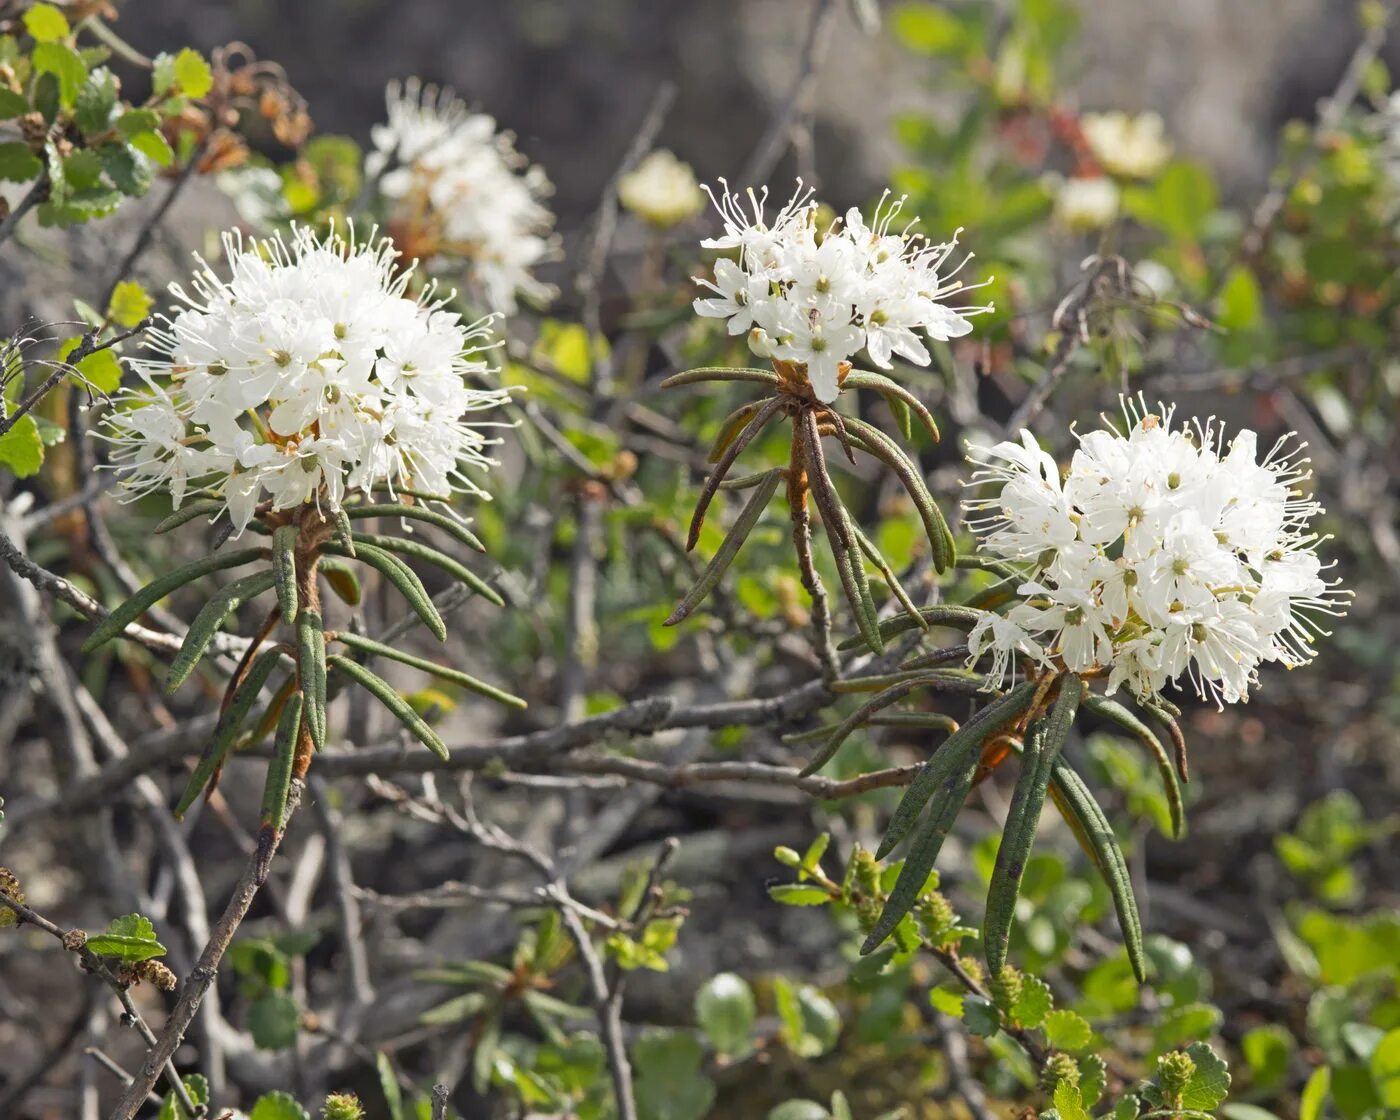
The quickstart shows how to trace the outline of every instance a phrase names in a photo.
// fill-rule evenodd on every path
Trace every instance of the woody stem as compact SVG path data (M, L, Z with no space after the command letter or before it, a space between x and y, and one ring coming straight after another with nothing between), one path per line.
M831 634L832 622L827 594L815 567L812 549L811 519L807 504L809 486L805 442L796 431L798 421L794 419L794 435L787 478L787 498L790 509L793 540L799 563L801 581L811 600L814 649L821 666L823 680L830 684L839 677L839 665Z

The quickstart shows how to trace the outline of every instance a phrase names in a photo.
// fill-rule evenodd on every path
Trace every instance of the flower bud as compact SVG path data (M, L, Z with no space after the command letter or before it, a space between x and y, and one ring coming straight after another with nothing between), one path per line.
M1070 1055L1060 1052L1052 1052L1047 1057L1041 1073L1041 1081L1044 1088L1053 1091L1060 1083L1065 1082L1075 1087L1080 1083L1081 1073L1078 1064Z
M1157 1078L1164 1090L1172 1097L1179 1096L1196 1072L1196 1063L1185 1051L1173 1051L1159 1057L1157 1065Z
M338 1093L327 1096L322 1109L323 1120L363 1120L365 1113L362 1105L357 1096L351 1093Z

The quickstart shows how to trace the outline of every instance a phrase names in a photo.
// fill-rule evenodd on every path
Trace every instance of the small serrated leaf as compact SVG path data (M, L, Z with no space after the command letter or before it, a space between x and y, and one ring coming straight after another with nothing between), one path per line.
M1093 1032L1089 1022L1076 1012L1066 1009L1055 1009L1047 1014L1042 1024L1049 1044L1056 1049L1071 1053L1082 1050L1089 1045L1093 1037Z
M165 947L157 940L154 927L150 920L141 914L134 913L113 919L104 933L87 939L87 948L96 955L115 958L127 963L133 963L162 956L166 953Z
M213 83L212 73L208 63L198 51L188 47L181 50L175 57L173 63L173 77L182 94L192 99L199 100L211 91Z
M181 1080L191 1101L196 1105L205 1105L209 1103L210 1090L208 1080L201 1074L196 1073L184 1075ZM159 1120L185 1120L185 1114L172 1091L165 1095L159 1113Z
M1195 1062L1195 1071L1182 1093L1182 1104L1184 1108L1210 1112L1218 1107L1228 1094L1231 1082L1227 1064L1205 1042L1197 1042L1187 1048L1186 1054Z
M249 1114L249 1120L310 1120L309 1113L288 1093L281 1091L272 1091L258 1098Z

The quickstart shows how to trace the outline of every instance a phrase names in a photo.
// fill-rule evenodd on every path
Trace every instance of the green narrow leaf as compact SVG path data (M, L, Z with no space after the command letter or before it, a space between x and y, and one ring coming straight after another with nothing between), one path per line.
M334 527L336 538L341 547L345 549L352 559L355 555L355 550L353 536L353 528L351 520L343 508L338 508L333 512Z
M281 833L293 773L302 708L302 694L294 692L283 707L278 723L274 746L274 756L268 767L261 804L260 833L275 836Z
M1331 1069L1327 1065L1316 1069L1310 1074L1301 1094L1299 1109L1299 1120L1321 1120L1325 1104L1331 1088Z
M664 626L674 626L689 616L699 604L703 602L718 584L770 501L785 473L782 468L774 468L754 490L716 553L695 584L664 622Z
M402 1093L389 1055L382 1051L376 1051L376 1068L381 1088L391 1120L404 1120L403 1114Z
M277 527L272 536L272 550L277 596L283 620L289 625L295 624L298 616L299 602L296 578L296 563L295 554L299 531L297 525L288 524Z
M906 612L907 617L922 629L927 630L928 625L919 613L919 609L873 541L852 521L851 526L860 549L871 562L879 570L887 585Z
M1062 757L1053 763L1052 794L1059 809L1099 871L1110 891L1134 974L1140 983L1146 983L1147 972L1140 919L1126 862L1108 819L1080 777Z
M326 579L327 583L340 599L350 606L358 606L362 600L362 587L352 567L339 557L330 557L322 556L319 563L320 574Z
M218 553L184 566L152 582L120 605L98 625L81 647L83 653L90 653L119 634L154 604L175 590L203 576L249 563L264 555L261 549L252 548L230 553Z
M462 543L478 552L485 552L485 546L469 529L458 520L446 514L418 505L411 506L387 503L346 506L342 511L347 519L354 520L372 517L391 517L419 521L436 526Z
M794 438L798 440L797 457L806 462L810 491L820 513L826 535L844 591L862 637L873 653L882 653L884 646L863 562L849 516L830 477L822 447L822 439L815 413L809 411L794 425Z
M939 605L919 609L918 614L921 622L902 614L882 622L880 627L883 638L887 641L891 638L915 628L948 627L970 631L983 616L985 612L963 606ZM862 640L858 638L850 638L838 644L838 650L848 651L859 647Z
M1172 838L1178 840L1183 838L1186 828L1182 793L1174 763L1169 753L1151 728L1130 710L1110 698L1089 693L1084 697L1085 708L1108 720L1135 737L1153 756L1166 794L1172 827Z
M903 386L887 376L868 371L853 371L848 374L844 384L848 388L871 388L881 393L900 424L905 439L911 438L912 432L909 428L908 415L911 411L917 416L934 442L940 442L941 435L933 416L919 399ZM900 420L898 407L905 409L905 420Z
M224 500L211 498L192 501L183 505L157 523L154 529L155 534L162 534L182 525L203 515L210 515L211 519L225 508Z
M272 588L276 578L272 572L261 571L235 581L216 593L199 612L191 623L183 644L172 662L166 678L165 690L171 696L188 677L228 618L244 603Z
M965 801L978 769L981 738L970 738L958 751L945 755L944 776L932 796L927 820L913 839L910 850L876 924L861 946L861 954L867 954L879 946L917 902L955 819ZM949 749L951 738L935 756L935 761Z
M779 384L778 375L770 370L746 367L701 367L670 376L661 382L660 388L666 389L706 381L740 381L771 385Z
M954 566L956 559L956 546L946 521L928 489L920 470L893 441L877 428L848 416L845 420L851 442L894 470L918 511L932 549L935 568L940 573Z
M999 975L1006 962L1010 931L1021 881L1032 850L1054 763L1059 758L1078 709L1083 690L1082 680L1072 672L1061 676L1059 694L1049 716L1034 721L1026 738L1019 777L1013 792L987 895L984 923L984 951L992 976Z
M719 431L707 455L707 462L712 463L718 462L732 443L744 430L754 418L765 402L760 400L741 405L722 420Z
M496 606L504 606L504 599L479 576L448 555L422 542L392 536L361 533L352 533L352 541L357 550L362 545L370 545L387 552L400 554L435 565Z
M299 616L297 625L298 657L301 691L305 699L306 724L315 749L319 751L325 747L327 693L325 637L320 612L306 608Z
M875 654L884 653L884 642L880 632L877 615L863 561L857 548L849 547L847 541L854 541L848 516L837 501L834 516L844 521L847 532L845 540L840 530L827 532L827 538L845 594L860 633L868 648Z
M920 771L901 799L876 853L876 859L883 859L908 833L934 791L964 764L964 756L977 756L985 739L1021 716L1029 706L1035 692L1035 683L1024 681L977 713L943 743Z
M379 548L368 545L362 545L356 549L355 559L372 567L382 575L403 595L419 618L440 641L446 641L445 624L418 577L397 557ZM334 555L348 556L348 552L336 543L327 541L322 550Z
M855 710L837 725L824 744L802 769L801 776L807 776L816 772L830 760L854 731L870 722L871 718L913 691L925 686L928 678L923 675L917 675L905 680L899 681L882 690Z
M391 685L363 666L346 658L332 654L328 659L328 663L365 689L385 706L416 737L439 757L445 761L450 757L446 746L435 732L412 707Z
M456 669L440 665L431 661L399 650L393 647L347 631L339 631L334 634L334 639L345 645L369 654L385 657L421 670L474 692L510 706L523 709L528 706L526 701Z
M496 1055L499 1048L501 1035L501 1023L498 1014L491 1014L484 1018L476 1035L475 1047L472 1056L472 1081L474 1089L479 1093L485 1093L490 1085L490 1077Z
M199 794L223 764L252 707L272 673L285 655L280 648L265 650L253 663L244 679L232 696L182 793L174 812L177 819L182 818Z

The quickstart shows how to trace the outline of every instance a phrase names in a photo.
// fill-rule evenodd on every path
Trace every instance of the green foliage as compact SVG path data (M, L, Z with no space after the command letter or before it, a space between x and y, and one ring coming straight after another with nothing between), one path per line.
M31 414L25 414L14 421L9 430L0 435L0 463L18 478L22 479L30 477L37 473L43 465L45 444L37 421Z
M119 283L114 287L107 310L107 317L118 326L132 328L145 319L154 305L154 301L142 284L136 281L127 280Z
M315 931L288 933L278 938L241 937L234 942L228 953L229 965L238 977L241 996L247 1002L246 1023L255 1043L260 1049L281 1050L293 1046L301 1028L302 1009L290 993L292 959L308 952L320 937Z
M699 1039L690 1031L652 1029L644 1032L634 1046L633 1056L636 1067L635 1096L640 1120L700 1120L709 1113L716 1093L714 1084L702 1071L704 1051Z
M1308 808L1274 851L1302 897L1270 920L1287 975L1259 1006L1270 1015L1226 1024L1204 953L1142 930L1128 865L1143 840L1128 819L1180 838L1189 786L1162 713L1085 695L1092 733L1075 736L1079 679L1040 697L1033 681L998 696L981 677L918 647L877 681L838 682L825 715L785 710L786 744L816 743L801 772L837 782L891 766L869 731L899 730L924 761L902 797L885 787L813 810L841 818L808 845L776 849L785 877L765 888L782 919L828 935L819 972L786 963L772 975L706 977L671 1027L628 1032L639 1112L647 1120L690 1120L721 1111L728 1077L749 1067L804 1087L767 1113L777 1120L852 1120L852 1104L825 1077L864 1087L893 1070L914 1101L956 1094L955 1074L933 1051L956 1037L998 1114L1030 1106L1060 1120L1290 1116L1373 1120L1400 1106L1400 920L1362 907L1370 848L1396 833L1395 819L1368 822L1355 798L1339 792ZM1093 166L1122 196L1117 218L1090 239L1054 213L1060 179L1103 157L1082 151L1082 121L1056 83L1081 8L1064 0L1017 0L1001 5L912 1L887 7L888 28L960 103L937 120L905 115L895 129L909 159L896 178L930 231L969 226L978 252L968 283L995 276L981 360L996 392L1053 374L1067 394L1145 386L1182 352L1254 375L1300 357L1363 349L1367 377L1289 376L1301 410L1346 450L1392 429L1398 390L1388 361L1400 291L1393 282L1399 195L1373 122L1358 109L1321 137L1285 137L1284 215L1253 252L1236 251L1248 213L1223 194L1211 167L1176 157L1142 173ZM637 455L624 425L600 420L589 390L602 370L659 340L658 322L689 299L676 288L630 309L612 343L581 321L538 316L502 350L503 382L524 384L555 430L527 423L519 432L531 468L469 527L443 502L406 493L340 510L320 552L325 583L353 607L364 599L355 570L385 582L439 641L462 636L410 562L427 564L491 603L532 604L463 628L514 666L552 664L569 633L572 586L556 561L584 541L584 502L601 503L596 647L621 660L690 655L678 617L706 608L693 631L707 673L715 644L756 682L798 656L766 638L790 639L811 617L774 504L791 436L755 422L763 405L731 392L772 386L775 374L733 366L735 343L702 325L658 348L706 363L672 383L707 386L674 408L720 460L738 445L755 473L729 480L731 506L686 537L675 516L696 495L685 456ZM520 698L443 663L346 631L297 601L302 527L261 511L251 530L273 546L220 554L160 578L99 623L84 648L91 651L198 578L247 563L259 570L208 594L170 678L183 681L251 594L276 588L284 628L231 694L178 807L185 811L230 757L280 725L263 824L279 830L300 730L327 746L326 705L346 686L360 686L441 759L449 754L435 723L461 690L523 708ZM951 392L943 371L968 364L960 351L938 344L934 370L849 374L849 386L881 397L847 419L849 443L903 489L843 477L816 513L833 547L811 560L826 585L842 584L836 636L879 652L916 631L965 630L1006 603L1007 571L961 556L929 488L938 431L923 399ZM155 58L152 97L136 105L60 8L40 2L1 43L0 121L38 114L47 136L0 142L0 179L45 189L40 220L65 225L110 213L194 145L178 124L195 99L219 97L208 61L188 48ZM617 1114L592 991L554 895L511 894L517 940L490 960L450 961L418 976L443 991L419 1023L425 1034L470 1041L470 1084L487 1108L605 1120ZM320 136L285 164L238 176L270 221L329 228L355 216L366 187L361 150L349 138ZM615 899L573 912L609 975L668 971L681 941L684 897L669 883L655 900L634 870ZM307 1013L291 994L292 960L310 944L245 936L229 952L243 1025L262 1049L292 1047ZM22 480L38 475L58 425L33 412L0 433L0 463ZM1076 322L1050 322L1064 295L1064 260L1126 254ZM412 1059L378 1055L379 1109L398 1120L423 1114ZM94 952L131 963L163 953L148 922L134 914L88 942ZM969 817L947 843L965 800L1008 757L996 789L1012 798L1000 839ZM139 283L123 281L104 310L78 308L92 326L135 327L154 305ZM654 433L680 421L650 410L644 360L629 386L627 423ZM122 363L110 348L76 364L92 391L119 389ZM405 693L370 668L373 658L432 675L442 686ZM249 1120L298 1120L312 1111L283 1091L256 1101ZM488 542L511 582L481 577L459 559ZM610 679L587 694L584 713L597 716L621 702ZM216 512L221 502L198 495L158 531ZM745 742L745 729L707 727L717 756ZM328 1097L325 1120L359 1120L359 1103ZM5 368L6 415L33 379ZM555 512L545 534L521 530L529 506ZM952 902L978 898L985 887L986 910L965 921ZM601 765L631 749L609 740L587 757ZM1369 72L1362 93L1379 105L1387 81ZM851 841L873 835L894 810L877 854ZM250 731L245 724L269 684L277 691ZM672 614L658 604L683 585L692 588ZM1103 948L1115 914L1125 949ZM876 616L885 588L903 613ZM1171 295L1146 292L1150 264ZM1083 341L1070 361L1053 357L1069 338ZM1069 830L1041 815L1048 795ZM357 531L376 517L398 534Z
M1283 865L1293 874L1303 880L1320 902L1330 906L1347 907L1359 900L1360 884L1351 860L1363 848L1400 830L1400 816L1367 823L1359 802L1348 791L1336 791L1308 807L1300 818L1296 831L1282 833L1275 838L1275 851Z
M20 118L42 119L45 129L25 132L25 139L0 142L0 179L29 184L36 193L41 224L66 226L110 215L126 198L139 197L150 188L157 167L171 164L174 154L164 133L176 131L188 98L202 98L212 89L213 75L206 60L190 48L156 59L152 94L139 106L123 99L119 79L102 63L110 52L106 46L84 46L79 40L94 27L87 19L74 28L60 7L42 2L25 9L22 21L27 37L22 44L7 36L1 58L14 80L0 90L0 120Z
M210 1088L207 1079L200 1073L182 1075L180 1079L191 1102L197 1105L208 1105L210 1100ZM178 1101L172 1089L163 1096L159 1113L159 1120L184 1120L185 1111Z
M756 1001L752 990L746 981L733 973L722 973L708 979L695 996L695 1016L698 1025L717 1052L728 1057L744 1056L751 1048L750 1037L756 1017Z
M249 1120L310 1120L310 1114L288 1093L276 1091L262 1095L254 1104L249 1114ZM329 1120L342 1114L352 1120L359 1120L353 1112L348 1113L343 1109L332 1110L329 1099L324 1115Z
M103 933L87 939L87 948L97 956L107 957L129 964L164 956L167 950L157 939L154 927L150 920L141 914L132 914L114 919Z

